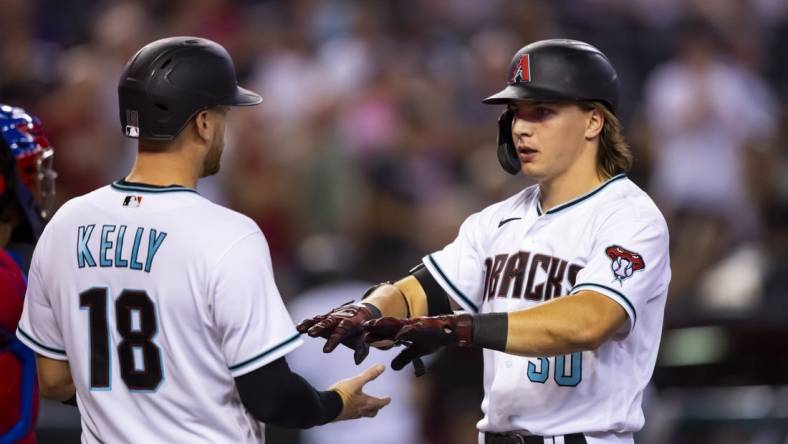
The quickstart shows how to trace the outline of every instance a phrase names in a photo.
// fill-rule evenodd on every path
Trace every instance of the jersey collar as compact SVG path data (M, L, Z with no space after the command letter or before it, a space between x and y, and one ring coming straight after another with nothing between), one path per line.
M122 191L127 191L151 193L183 192L189 192L199 194L196 190L180 185L170 185L166 186L147 184L143 183L126 181L125 178L112 183L110 186L114 189Z
M536 210L538 215L541 216L544 214L553 214L579 203L589 198L603 190L606 187L612 183L626 178L626 174L622 173L614 176L591 191L567 202L557 206L545 212L542 210L539 193L537 193L536 200Z

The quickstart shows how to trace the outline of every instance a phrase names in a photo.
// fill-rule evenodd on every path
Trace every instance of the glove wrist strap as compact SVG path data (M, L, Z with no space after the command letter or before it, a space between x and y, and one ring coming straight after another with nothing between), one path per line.
M370 319L378 318L382 317L382 313L379 308L374 305L370 303L364 302L360 303L362 305L368 309L371 313L371 317Z
M457 336L457 344L462 347L469 347L474 345L474 317L468 314L457 315L456 327L455 331Z
M472 316L472 340L469 345L505 352L508 338L508 313L486 313ZM464 316L471 317L469 314Z

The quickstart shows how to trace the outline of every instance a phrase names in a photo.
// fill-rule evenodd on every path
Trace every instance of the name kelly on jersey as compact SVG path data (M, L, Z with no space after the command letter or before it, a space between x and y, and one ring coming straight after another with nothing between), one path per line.
M99 243L94 243L93 250L89 245L89 241L95 230L96 224L78 226L77 230L76 257L79 268L100 266L105 267L128 268L141 271L150 272L155 257L167 236L167 232L162 232L152 228L139 227L133 228L134 234L124 243L128 227L124 225L105 224L101 226ZM147 237L146 249L142 251L142 240Z

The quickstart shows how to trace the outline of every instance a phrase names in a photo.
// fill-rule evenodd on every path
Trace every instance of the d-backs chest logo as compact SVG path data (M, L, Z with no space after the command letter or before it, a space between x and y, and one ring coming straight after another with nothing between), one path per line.
M634 272L645 268L645 262L640 254L627 250L617 245L613 245L606 248L605 253L611 260L611 269L614 276L614 280L619 282L623 287L623 280L630 278Z
M523 299L533 301L546 301L566 294L574 286L577 275L583 266L549 255L524 251L519 251L511 254L500 254L486 259L484 263L485 269L485 281L483 295L484 301L500 298Z
M515 83L530 82L530 61L529 54L523 54L515 64L513 64L510 74L510 83L515 84Z

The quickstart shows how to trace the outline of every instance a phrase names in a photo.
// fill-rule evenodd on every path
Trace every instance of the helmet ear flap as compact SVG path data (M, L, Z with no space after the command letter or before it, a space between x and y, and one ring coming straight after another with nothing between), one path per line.
M508 109L501 114L498 120L497 155L499 162L504 170L508 173L514 175L518 174L521 170L521 164L517 154L515 145L512 136L512 122L514 115L512 111Z

